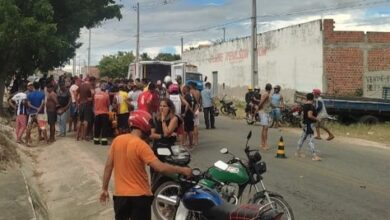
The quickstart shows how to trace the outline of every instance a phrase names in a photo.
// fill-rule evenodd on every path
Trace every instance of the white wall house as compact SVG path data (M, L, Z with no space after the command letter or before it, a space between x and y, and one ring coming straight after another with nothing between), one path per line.
M323 89L324 85L323 74L323 46L322 23L321 19L310 22L301 24L259 34L258 35L258 49L259 85L262 90L267 82L274 85L278 84L282 86L282 91L296 90L303 91L311 91L312 88L318 88ZM251 80L250 37L228 41L208 47L189 50L184 52L182 60L195 65L198 67L198 71L208 77L209 81L214 84L218 84L218 95L227 94L233 97L242 99L246 91L246 87L251 84Z

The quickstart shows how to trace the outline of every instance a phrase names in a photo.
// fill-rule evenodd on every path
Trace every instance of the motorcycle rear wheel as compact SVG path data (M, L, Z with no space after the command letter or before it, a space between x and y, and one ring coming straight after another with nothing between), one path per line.
M294 217L292 209L288 203L284 200L282 196L275 193L270 193L269 195L272 202L277 211L283 212L284 213L281 219L284 220L294 220ZM252 200L252 203L255 204L262 205L266 205L268 202L264 194L255 194Z
M250 125L254 124L255 121L254 120L252 117L253 116L249 113L246 113L246 121L248 125Z
M154 216L159 220L174 220L177 207L160 200L157 198L160 194L165 196L172 197L177 197L179 193L180 187L181 186L177 183L172 181L167 181L162 184L156 189L155 194L154 192L155 197L152 204L152 208Z

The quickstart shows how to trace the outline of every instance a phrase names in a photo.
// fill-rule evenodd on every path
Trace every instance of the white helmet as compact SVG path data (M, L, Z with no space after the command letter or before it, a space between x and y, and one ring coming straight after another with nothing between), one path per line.
M164 83L172 82L172 80L170 76L165 76L164 81Z

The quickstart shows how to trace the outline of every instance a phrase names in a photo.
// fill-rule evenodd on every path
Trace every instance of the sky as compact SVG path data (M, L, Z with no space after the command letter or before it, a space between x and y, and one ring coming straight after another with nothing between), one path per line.
M226 40L243 37L251 35L250 22L252 0L138 0L140 6L140 53L147 52L152 58L160 52L180 54L180 42L182 36L184 41L184 49L201 44L206 44L222 40L224 27L226 31ZM286 0L257 0L257 27L259 33L318 19L333 18L336 22L335 26L336 30L383 31L390 32L390 0L302 0L298 1ZM121 20L114 19L102 22L101 26L91 29L91 65L97 65L100 59L105 55L115 54L119 51L135 51L136 45L136 11L134 10L137 0L117 0L117 3L124 5L121 11L123 16ZM88 30L81 29L79 41L84 44L76 52L76 64L82 66L88 63ZM69 65L64 68L71 69Z

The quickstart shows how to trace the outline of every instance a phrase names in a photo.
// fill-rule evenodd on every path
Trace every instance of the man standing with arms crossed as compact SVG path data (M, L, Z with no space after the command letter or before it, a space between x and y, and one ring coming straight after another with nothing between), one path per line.
M191 176L192 168L174 166L164 163L157 159L152 150L145 140L149 137L151 128L149 122L151 118L150 114L141 110L131 112L129 119L129 125L132 130L130 134L124 134L117 137L113 140L106 163L103 178L103 182L102 191L100 195L100 202L106 204L109 198L108 187L112 172L114 169L115 177L115 190L113 198L114 202L115 220L127 219L136 220L151 220L151 206L153 197L149 183L148 176L145 169L145 165L152 167L155 171L168 174L177 173L187 176Z

